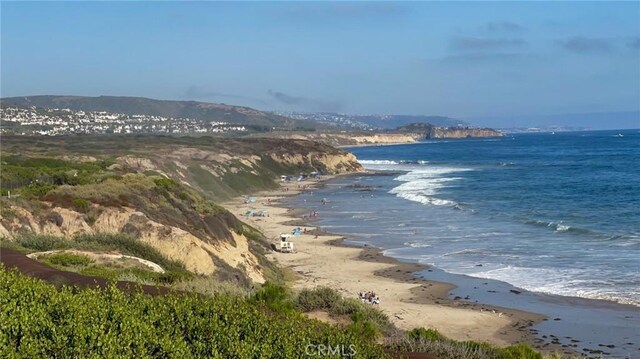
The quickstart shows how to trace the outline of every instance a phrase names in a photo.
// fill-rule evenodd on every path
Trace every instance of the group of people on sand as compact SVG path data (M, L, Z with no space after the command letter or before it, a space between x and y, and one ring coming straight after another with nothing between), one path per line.
M318 212L316 211L312 211L310 212L308 213L310 214L306 214L302 216L303 219L310 218L314 218L318 217Z
M363 291L359 292L359 299L364 303L368 303L376 305L380 305L380 298L374 294L376 293L372 291L362 292Z

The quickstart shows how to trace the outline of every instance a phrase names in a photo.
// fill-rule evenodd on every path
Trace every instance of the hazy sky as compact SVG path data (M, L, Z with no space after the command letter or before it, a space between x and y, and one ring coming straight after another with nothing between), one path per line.
M464 118L477 118L613 111L638 111L640 106L640 2L496 2L348 3L318 2L311 3L131 2L1 2L1 93L2 97L43 94L108 95L140 96L164 99L186 99L246 105L263 109L365 113L433 114Z

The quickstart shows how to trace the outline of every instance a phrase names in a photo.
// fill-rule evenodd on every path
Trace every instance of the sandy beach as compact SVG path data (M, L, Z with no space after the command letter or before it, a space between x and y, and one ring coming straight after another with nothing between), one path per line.
M407 330L418 327L434 328L451 339L485 341L500 345L524 342L534 343L530 326L544 319L543 316L526 312L458 301L447 298L447 294L454 286L450 284L423 280L411 274L425 267L415 264L401 263L391 258L383 256L379 249L367 247L352 247L342 244L343 237L319 232L311 224L303 222L301 218L304 209L288 209L279 202L283 197L299 194L299 185L315 186L317 181L283 183L280 190L253 194L257 202L245 204L242 198L225 203L225 207L248 223L260 229L274 244L278 242L280 233L291 233L295 227L305 228L312 233L290 237L295 246L295 253L272 252L271 258L281 266L296 273L296 280L291 284L294 289L312 288L318 286L326 286L340 291L344 297L357 298L359 292L373 290L381 299L380 309L384 311L398 328ZM247 217L243 214L251 208L268 211L268 217Z

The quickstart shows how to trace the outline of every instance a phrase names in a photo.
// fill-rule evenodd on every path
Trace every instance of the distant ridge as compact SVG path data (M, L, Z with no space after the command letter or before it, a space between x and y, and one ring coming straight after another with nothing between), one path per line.
M469 126L468 122L444 116L405 115L357 115L353 117L358 121L363 122L373 126L385 129L395 129L395 128L411 124L420 123L427 123L435 126L444 127Z
M317 128L318 124L312 121L291 118L247 107L192 101L160 100L138 97L102 96L95 97L75 96L43 95L41 96L11 97L0 99L2 106L30 107L68 109L79 111L102 111L132 115L146 115L179 118L189 118L201 120L222 121L256 127L304 130L311 130Z
M359 129L383 129L388 130L407 125L417 123L427 123L441 127L465 127L470 126L469 122L444 116L408 115L370 114L349 114L325 112L310 113L300 112L279 112L278 114L298 119L313 120L319 122L331 124L337 127L344 126Z

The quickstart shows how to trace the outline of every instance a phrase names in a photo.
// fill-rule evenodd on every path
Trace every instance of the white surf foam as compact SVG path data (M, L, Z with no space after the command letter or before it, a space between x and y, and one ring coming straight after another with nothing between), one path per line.
M366 167L366 165L394 165L399 164L399 162L391 160L358 160L358 162Z
M426 248L431 247L431 244L429 244L422 242L418 241L414 241L412 242L408 242L402 243L406 246L414 248Z
M388 191L390 193L402 198L427 205L444 206L453 206L459 208L458 204L454 201L436 197L440 189L447 187L449 183L461 180L461 177L449 177L448 174L472 170L468 168L442 167L427 167L425 166L399 176L394 180L404 182L406 182Z
M484 271L461 273L477 277L502 281L533 292L596 299L610 300L627 304L640 305L640 299L637 293L621 291L621 287L611 291L606 288L618 287L613 283L600 279L594 279L595 275L590 275L582 270L576 269L538 268L510 266Z

